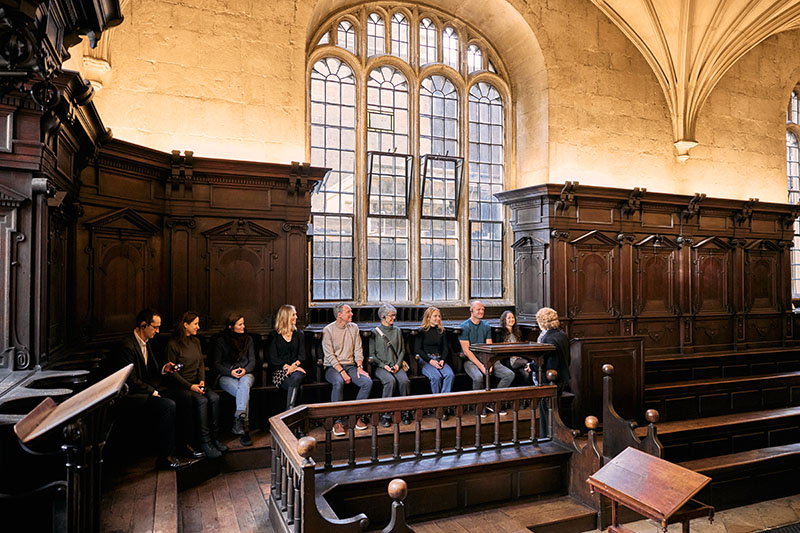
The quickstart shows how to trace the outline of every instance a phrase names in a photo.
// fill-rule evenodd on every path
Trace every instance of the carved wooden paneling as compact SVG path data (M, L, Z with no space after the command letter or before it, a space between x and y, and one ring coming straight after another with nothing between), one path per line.
M691 354L707 350L738 349L753 346L782 346L796 330L789 305L790 275L786 246L792 241L793 206L706 197L700 193L688 196L589 186L571 182L528 187L498 194L498 198L511 208L515 239L534 238L549 243L541 277L549 282L539 284L538 271L528 264L529 259L517 257L515 297L518 310L526 306L526 314L540 303L557 309L571 336L595 336L641 334L649 354ZM544 206L533 216L533 206Z
M677 276L680 251L678 245L668 238L657 235L651 235L635 245L636 254L634 275L634 315L654 315L677 314L679 297Z
M12 201L10 190L4 194L0 188L0 200L6 198L6 202L0 202L0 347L4 348L0 353L0 368L13 368L14 347L13 330L14 319L13 306L14 296L12 280L17 269L16 249L18 241L18 205L22 200L21 196ZM19 238L24 238L21 234Z
M731 303L732 293L732 251L730 246L716 237L710 237L693 246L692 251L692 278L691 293L692 313L710 313L717 312L728 313L732 311Z
M92 280L95 295L94 308L94 316L96 324L101 330L119 332L131 328L137 312L147 305L145 287L148 283L149 260L150 250L147 238L141 237L129 237L121 239L110 236L97 236L94 246L94 268Z
M517 302L516 312L520 320L535 320L535 314L544 305L547 288L546 253L547 243L528 235L517 240L512 246L514 253L514 264L515 282L518 290L527 295L526 300Z
M778 293L780 269L780 250L776 244L768 241L758 241L744 250L745 312L770 310L775 311L780 311L780 298Z
M665 318L641 318L637 319L634 334L642 337L643 339L647 355L670 354L676 353L680 351L681 342L680 327L680 321L677 317Z
M572 271L568 278L569 316L583 318L607 316L614 316L618 307L615 299L619 265L617 260L618 242L598 231L591 231L570 243Z
M265 326L270 324L273 315L279 305L273 298L272 273L277 256L273 253L276 234L258 224L240 219L234 222L230 222L204 232L207 242L209 269L209 293L208 310L210 320L222 323L228 314L235 312L243 314L247 324Z
M71 262L70 253L70 234L71 228L66 221L58 217L51 217L49 241L48 300L48 329L47 348L48 352L52 352L65 344L69 327L70 297L69 279Z

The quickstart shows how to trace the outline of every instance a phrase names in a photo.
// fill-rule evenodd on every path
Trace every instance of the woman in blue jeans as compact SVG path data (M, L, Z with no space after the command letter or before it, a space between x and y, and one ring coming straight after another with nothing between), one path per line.
M423 316L422 322L415 339L415 352L419 359L423 374L430 380L432 393L436 394L442 392L446 393L451 392L454 373L451 367L447 364L448 348L440 310L435 307L428 307Z
M252 446L252 441L249 435L249 427L248 423L250 390L254 382L254 377L252 373L255 367L256 360L253 339L245 333L245 318L239 314L233 314L228 317L225 330L219 335L214 348L214 364L219 376L219 386L236 399L236 406L234 422L232 432L240 437L241 444L245 446Z

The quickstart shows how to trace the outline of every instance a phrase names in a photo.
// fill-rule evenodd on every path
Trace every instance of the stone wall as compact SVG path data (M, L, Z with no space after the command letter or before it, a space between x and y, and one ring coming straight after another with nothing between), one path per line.
M515 168L509 172L512 187L571 180L587 184L686 194L703 191L711 196L786 202L785 151L785 111L790 91L800 77L800 61L794 52L800 44L800 31L775 35L753 49L722 78L699 115L696 146L688 163L676 162L669 111L653 71L633 44L589 0L437 0L429 3L453 13L480 30L503 56L509 70L515 101ZM110 76L94 100L106 125L113 129L115 137L161 150L192 150L201 156L270 161L309 160L306 133L306 52L309 36L331 13L358 2L329 0L214 0L131 0L125 6L125 22L108 35ZM82 69L81 49L67 67Z

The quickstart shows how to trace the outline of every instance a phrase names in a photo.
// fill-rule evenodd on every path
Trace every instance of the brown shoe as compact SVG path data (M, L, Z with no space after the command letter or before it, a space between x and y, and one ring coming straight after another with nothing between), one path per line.
M361 418L358 418L355 425L355 429L358 430L366 430L368 426L367 425Z
M333 429L333 435L336 436L343 436L346 434L343 426L342 423L338 422L334 424Z

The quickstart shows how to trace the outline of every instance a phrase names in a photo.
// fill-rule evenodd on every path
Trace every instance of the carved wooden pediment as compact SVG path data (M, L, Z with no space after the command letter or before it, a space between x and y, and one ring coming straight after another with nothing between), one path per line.
M775 242L770 240L764 239L757 239L745 246L745 249L749 251L780 251L781 247Z
M15 207L20 205L26 198L17 192L7 187L0 184L0 206L9 207Z
M612 246L616 247L619 245L618 241L597 230L593 230L585 234L570 242L571 245L592 246L590 245Z
M651 235L634 244L637 247L649 247L667 249L679 249L680 245L668 237L661 235Z
M85 226L94 231L114 231L144 234L154 234L159 232L160 228L146 219L134 210L129 208L126 208L95 218L89 221L85 222Z
M275 239L279 236L270 230L251 221L242 219L228 222L203 232L203 235L207 238L251 239L264 240L271 240Z
M698 249L703 248L710 249L729 250L733 247L730 244L715 236L711 236L691 246L694 249Z
M530 235L525 235L516 240L511 246L512 249L517 249L526 247L537 248L543 248L549 245L549 243Z

